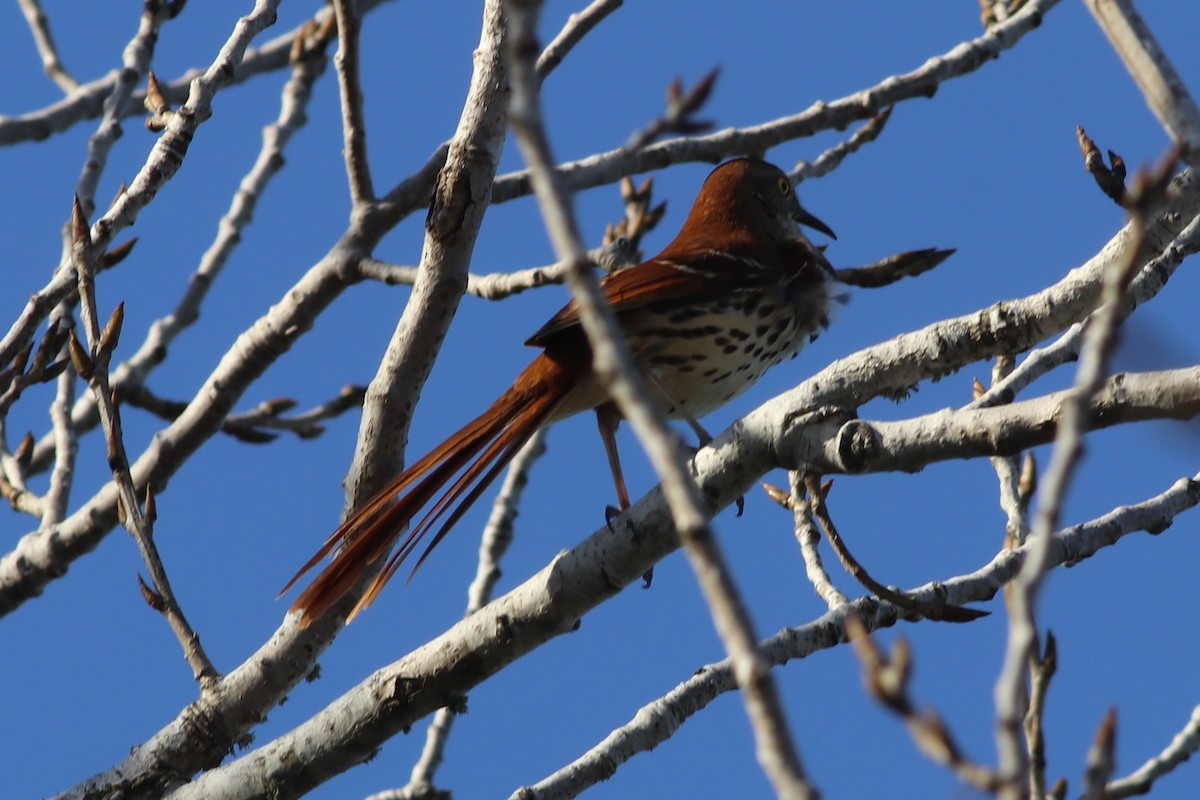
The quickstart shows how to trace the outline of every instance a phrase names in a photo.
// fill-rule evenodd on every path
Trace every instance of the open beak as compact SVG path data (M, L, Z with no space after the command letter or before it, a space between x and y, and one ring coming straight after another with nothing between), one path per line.
M808 227L821 232L836 240L837 236L832 229L819 219L801 207L799 213L794 216L797 222Z

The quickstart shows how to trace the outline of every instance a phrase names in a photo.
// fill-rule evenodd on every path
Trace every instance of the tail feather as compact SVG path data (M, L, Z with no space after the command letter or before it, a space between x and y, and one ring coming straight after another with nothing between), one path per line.
M500 404L499 400L493 407L404 471L341 524L327 539L319 549L284 586L278 596L287 593L301 578L339 546L351 541L361 541L363 537L355 537L353 533L364 528L367 521L375 517L394 499L420 478L433 471L435 476L453 464L447 459L457 448L464 459L472 458L503 425L503 417L494 413ZM473 448L463 444L473 438L479 443ZM376 560L383 553L373 553L366 563ZM293 609L299 606L305 595L301 595ZM390 540L380 543L385 551ZM367 548L360 544L358 553ZM450 471L451 476L461 463ZM419 509L419 504L411 513Z
M418 524L413 527L389 559L384 569L373 581L347 618L347 623L370 606L401 565L415 550L420 542L446 510L453 506L453 510L424 549L410 573L409 580L413 576L457 522L494 481L517 453L528 441L554 409L548 405L536 419L523 420L519 430L515 426L503 432L471 465L439 499L437 503ZM490 465L485 475L478 475Z
M302 576L336 550L332 560L294 602L290 610L302 613L301 625L306 626L326 612L359 582L369 566L387 553L398 536L436 496L436 502L412 528L351 612L349 620L369 606L406 558L442 517L450 512L412 569L414 574L433 549L561 403L562 393L545 391L546 383L539 381L533 388L519 381L481 415L398 476L354 514L347 518L281 591L285 594Z

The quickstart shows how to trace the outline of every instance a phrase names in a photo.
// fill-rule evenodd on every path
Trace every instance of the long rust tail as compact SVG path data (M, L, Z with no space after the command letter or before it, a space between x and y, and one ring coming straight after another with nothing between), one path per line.
M417 561L414 573L448 532L559 405L572 382L561 373L570 368L541 355L521 375L514 384L483 413L400 474L336 529L321 547L279 593L284 595L299 579L336 549L333 559L291 605L291 610L302 614L301 625L306 627L341 599L360 579L369 566L387 553L398 536L439 493L443 493L409 531L349 615L347 622L368 607L399 567L446 512L450 512Z

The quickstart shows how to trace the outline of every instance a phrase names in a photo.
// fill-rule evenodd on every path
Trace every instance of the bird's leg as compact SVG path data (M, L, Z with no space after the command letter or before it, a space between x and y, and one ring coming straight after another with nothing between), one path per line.
M699 422L680 404L673 397L657 374L652 370L647 370L645 374L650 382L658 391L668 404L668 414L676 414L686 422L698 436L698 445L697 450L710 444L713 438ZM735 501L738 518L744 514L744 496L739 496Z
M631 504L621 469L618 450L615 436L621 420L620 413L612 403L606 403L595 408L599 432L604 445L618 498L617 513L626 510Z
M676 414L687 423L698 437L698 449L706 446L714 439L707 431L670 393L657 373L652 370L646 370L645 374L648 380L661 395L668 405L668 414Z
M620 464L616 435L621 420L621 416L615 405L609 402L598 406L595 410L599 432L604 445L618 498L618 508L606 507L606 521L610 530L613 530L612 521L619 513L627 509L631 504ZM643 574L644 588L649 588L653 578L653 567Z

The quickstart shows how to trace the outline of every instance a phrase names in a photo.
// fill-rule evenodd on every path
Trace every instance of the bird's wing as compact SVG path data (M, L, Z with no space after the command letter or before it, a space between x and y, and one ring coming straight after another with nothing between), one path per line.
M657 257L640 265L610 274L600 282L608 304L617 314L649 305L685 305L726 296L747 288L768 285L779 278L756 254L739 250L720 250L705 249L681 252L669 250ZM526 341L526 345L544 347L559 333L579 326L579 311L573 300L562 309ZM796 242L797 249L803 250L793 262L802 269L815 267L812 250Z

